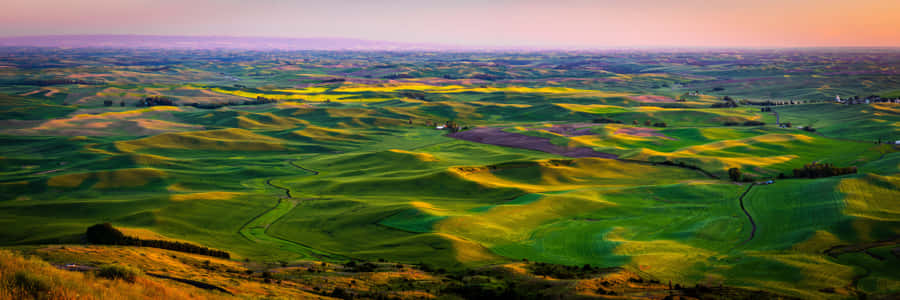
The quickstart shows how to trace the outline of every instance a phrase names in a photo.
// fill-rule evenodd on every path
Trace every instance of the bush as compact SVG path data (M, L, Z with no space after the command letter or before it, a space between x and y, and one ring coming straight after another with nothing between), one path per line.
M726 122L722 125L727 126L736 126L740 124L738 122L728 121L730 122Z
M139 271L133 268L125 266L119 265L104 265L99 268L95 271L97 276L103 278L114 280L118 279L123 280L127 282L133 283L138 275Z
M46 278L39 275L30 273L23 271L18 271L13 275L12 282L13 286L19 287L21 290L35 298L40 298L39 296L42 294L50 291L52 286L51 285Z
M657 122L659 123L654 123L653 126L656 127L667 127L667 124L664 122Z

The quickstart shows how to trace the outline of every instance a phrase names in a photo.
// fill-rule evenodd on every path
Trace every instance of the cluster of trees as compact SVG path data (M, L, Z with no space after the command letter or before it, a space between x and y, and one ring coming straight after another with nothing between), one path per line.
M601 117L593 120L593 123L609 123L622 124L623 122L621 121L605 117Z
M347 80L344 78L328 78L330 79L325 79L318 82L320 83L337 83L344 82Z
M826 163L822 164L817 163L805 164L802 168L792 170L795 178L818 178L836 176L848 174L853 174L857 173L857 169L855 166L845 167L835 167L831 164Z
M772 110L773 109L769 106L766 106L761 108L761 112L771 112Z
M141 107L164 106L177 106L171 98L164 96L151 96L139 101L136 106Z
M766 124L763 122L752 120L748 120L750 121L746 121L742 124L745 126L761 126Z
M248 101L243 101L239 102L237 101L233 101L225 103L189 103L185 105L203 109L215 109L227 106L252 105L258 105L272 103L277 103L279 100L275 99L258 96L256 100Z
M373 272L377 269L377 265L374 264L370 262L361 263L361 264L354 261L351 261L343 265L347 268L349 268L349 271L358 273L363 272Z
M455 133L460 131L463 129L469 129L466 127L461 128L459 124L452 120L448 120L445 124L445 126L450 133Z
M46 79L44 80L26 80L21 83L23 85L47 86L56 85L76 84L89 85L101 85L106 83L99 81L89 81L78 79Z
M104 106L109 107L113 105L113 101L111 100L104 100ZM119 104L122 107L126 106L124 101L120 101Z
M744 122L743 123L734 121L728 121L723 123L724 126L741 126L739 125L746 126L761 126L766 124L767 123L753 120L749 120Z
M723 102L717 103L715 103L710 107L715 108L734 108L739 106L737 102L732 98L730 96L726 96L722 98Z
M741 181L742 177L742 173L741 173L740 169L736 168L730 168L728 171L729 178L733 181Z
M588 264L581 266L571 266L547 263L540 262L536 262L528 265L534 275L548 276L559 279L566 279L587 278L599 272L609 270L602 268L594 267Z
M897 103L898 99L884 98L878 95L870 95L864 98L859 97L861 96L856 95L843 100L842 103L847 104L859 104L869 103L880 103L884 102L891 103Z
M418 100L426 100L427 93L420 91L403 91L398 93L398 96L402 98L406 98Z
M473 79L477 79L489 81L499 80L505 78L502 76L495 75L489 74L488 74L481 73L470 76Z
M188 243L159 240L147 240L126 236L120 231L116 229L109 223L103 223L90 226L86 232L86 238L89 243L107 245L121 245L151 247L176 251L203 255L228 259L230 258L230 253L223 251L204 247Z
M804 126L806 127L802 127L802 130L810 132L816 132L816 129L811 126Z
M387 79L399 79L416 78L412 75L407 73L394 73L382 77L382 78Z

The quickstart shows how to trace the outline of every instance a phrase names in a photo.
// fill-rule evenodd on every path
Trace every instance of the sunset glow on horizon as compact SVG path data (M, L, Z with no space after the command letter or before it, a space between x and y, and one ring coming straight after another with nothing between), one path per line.
M584 47L900 47L900 0L863 0L857 1L813 0L706 1L693 0L675 1L606 1L565 0L557 1L480 1L470 0L448 1L361 1L343 0L327 1L149 0L96 0L76 1L40 0L8 0L0 19L0 36L79 34L129 34L284 37L332 37L469 46Z

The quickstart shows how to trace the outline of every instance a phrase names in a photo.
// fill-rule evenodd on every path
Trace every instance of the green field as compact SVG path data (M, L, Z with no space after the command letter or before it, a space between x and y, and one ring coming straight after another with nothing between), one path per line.
M212 63L177 56L169 69L157 72L141 66L119 66L95 59L92 53L72 50L51 56L51 73L72 76L87 72L103 84L35 85L52 77L27 66L50 64L35 57L16 57L17 67L0 69L0 150L0 246L79 244L88 225L106 222L230 252L233 259L267 263L309 261L345 262L349 260L424 263L453 271L525 260L577 266L621 267L649 279L692 285L744 287L804 298L854 298L862 295L891 297L900 294L900 277L896 271L900 242L900 148L886 142L900 140L900 103L846 105L828 102L836 93L869 95L841 76L825 76L821 65L785 58L787 66L809 67L808 73L780 76L785 70L731 63L727 55L689 54L699 60L719 62L705 67L672 62L646 66L625 55L595 58L610 70L597 75L585 69L547 68L585 58L563 53L523 54L536 62L529 65L443 63L389 52L370 61L366 53L281 53L275 58L251 53L235 58L224 52ZM524 142L518 146L500 146L496 135L477 142L454 138L434 126L450 122L459 125L462 134L475 127L496 127ZM856 168L856 173L824 178L792 178L795 170L812 163ZM569 157L520 146L542 143L569 150L585 148L619 158ZM882 98L896 95L896 76L862 76ZM775 115L751 104L783 97L815 103L773 106L781 122L792 122L792 128L779 127ZM501 53L432 54L447 60L498 61L510 58ZM175 105L135 106L151 95L172 100ZM727 94L743 101L735 108L712 108ZM111 61L126 60L135 53L123 52L102 56ZM732 168L741 170L742 180L728 178ZM843 67L869 69L871 65L860 63ZM406 80L383 77L401 72ZM675 99L699 89L700 95ZM667 101L645 101L648 94ZM69 64L92 65L86 70Z

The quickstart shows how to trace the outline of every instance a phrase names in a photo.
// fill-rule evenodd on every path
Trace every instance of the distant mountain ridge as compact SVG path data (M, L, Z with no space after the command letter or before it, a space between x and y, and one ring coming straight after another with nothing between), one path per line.
M392 42L345 38L293 38L257 37L201 36L170 36L148 35L47 35L38 36L0 37L0 47L41 47L64 48L136 48L177 49L235 49L258 50L460 50L464 47L436 44Z

